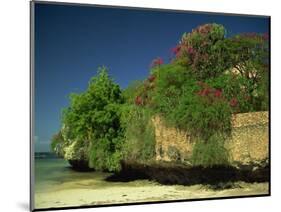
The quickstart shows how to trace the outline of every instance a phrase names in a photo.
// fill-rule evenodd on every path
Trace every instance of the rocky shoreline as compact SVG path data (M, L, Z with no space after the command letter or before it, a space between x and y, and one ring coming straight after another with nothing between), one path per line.
M236 167L232 166L226 167L221 167L219 166L210 168L196 167L189 166L182 164L178 163L160 162L154 162L145 164L137 163L122 163L122 171L111 176L106 180L113 181L128 181L136 179L146 179L153 180L161 184L170 185L174 184L183 185L207 184L216 185L226 182L226 183L233 182L242 181L251 183L256 182L268 182L270 177L269 167L267 163L257 166L252 165Z

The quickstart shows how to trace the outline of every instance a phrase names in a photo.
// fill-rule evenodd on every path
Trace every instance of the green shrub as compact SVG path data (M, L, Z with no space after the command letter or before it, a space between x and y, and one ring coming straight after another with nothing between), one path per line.
M217 133L209 137L208 141L204 140L197 140L194 145L192 153L191 160L192 164L196 166L208 167L219 166L228 166L229 164L229 154L227 150L224 145L225 135Z
M145 162L150 160L154 158L155 154L155 136L154 127L152 121L152 113L147 109L143 107L132 105L126 107L128 108L124 114L124 121L123 125L125 130L125 139L123 147L123 156L125 161L131 161Z
M231 134L231 116L233 111L236 111L236 105L231 107L232 96L221 89L221 85L224 86L228 77L221 77L221 80L214 80L220 77L212 78L213 80L208 84L197 80L193 73L187 68L178 64L177 65L171 64L169 65L163 66L158 69L159 73L156 82L155 90L153 90L153 103L155 104L154 111L162 116L168 126L172 126L189 132L193 139L196 138L192 159L191 158L193 165L211 166L221 164L226 164L227 156L226 150L222 148L227 136ZM168 152L175 162L180 159L180 155L171 148ZM206 155L207 161L203 160L206 154L210 155ZM217 136L218 133L225 136Z
M152 107L155 112L159 113L165 117L170 114L179 103L180 99L183 94L183 89L186 84L190 84L194 80L191 74L187 68L181 65L177 64L168 64L170 65L165 65L156 70L153 70L155 75L157 76L155 84L155 90L151 91L152 101Z
M123 138L121 137L122 136L113 138L109 135L102 138L96 138L95 142L91 143L90 151L90 155L89 157L90 161L89 166L98 170L113 171L117 172L121 170L121 161L122 157L121 152L121 143L123 142Z
M231 110L229 104L222 100L218 100L209 104L206 100L196 96L189 97L187 95L178 106L171 115L173 118L176 125L180 128L188 131L194 136L198 136L203 139L208 139L212 135L217 132L222 132L230 134L231 129Z
M196 81L191 75L185 78L179 74L179 81L174 80L175 84L171 83L171 79L173 79L173 73L175 76L178 72L169 71L167 77L165 72L161 73L155 92L155 97L154 99L156 107L156 111L160 113L164 118L167 124L189 132L195 136L199 136L204 139L209 137L216 132L230 133L231 127L231 116L232 110L227 99L225 99L223 92L209 86L208 84ZM187 72L183 68L183 72ZM173 94L169 92L174 91Z

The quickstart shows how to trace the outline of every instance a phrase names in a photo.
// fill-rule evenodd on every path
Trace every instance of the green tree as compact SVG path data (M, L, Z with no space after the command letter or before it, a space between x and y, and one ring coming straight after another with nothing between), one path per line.
M269 64L269 44L267 36L255 33L245 33L243 34L237 35L227 40L227 44L229 49L231 62L233 67L232 72L236 73L237 78L242 78L241 82L239 86L243 92L247 93L248 97L247 99L249 103L253 106L254 110L268 110L268 86Z
M89 85L86 91L80 94L72 94L70 97L70 106L63 111L63 124L65 125L67 138L73 142L82 143L84 147L89 149L82 152L88 153L89 166L98 170L105 170L114 171L120 169L120 164L121 156L119 152L121 143L123 139L123 131L120 126L120 116L119 114L120 106L123 102L123 100L119 86L113 82L113 81L109 76L105 67L101 67L98 71L98 75L90 80Z
M190 33L184 33L178 45L173 50L176 56L174 62L187 66L189 66L196 76L197 80L205 80L210 78L219 76L223 72L231 65L228 55L228 51L227 46L225 42L226 38L226 29L221 25L213 23L214 24L206 24L199 26Z

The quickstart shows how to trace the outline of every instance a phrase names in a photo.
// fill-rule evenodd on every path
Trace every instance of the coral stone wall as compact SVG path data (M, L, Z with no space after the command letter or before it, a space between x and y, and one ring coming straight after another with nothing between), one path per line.
M269 145L268 113L269 112L254 112L252 113L245 113L237 114L232 116L232 135L226 142L226 147L229 151L230 155L230 159L232 163L244 164L257 163L268 159ZM160 117L154 117L152 121L153 121L155 127L156 145L156 160L165 161L188 161L192 153L193 143L188 132L181 131L175 128L167 127L163 122Z
M251 113L236 114L232 119L232 125L233 127L232 132L232 136L226 143L226 148L230 150L231 161L236 162L243 163L241 164L257 163L264 160L268 159L269 153L269 125L268 112L255 112Z
M166 126L159 116L153 118L153 122L155 129L155 134L156 146L155 144L156 152L156 160L168 161L172 161L173 159L172 155L171 154L172 150L177 151L180 155L180 160L188 159L191 156L193 143L192 145L192 143L189 135L188 132L178 130L178 129Z

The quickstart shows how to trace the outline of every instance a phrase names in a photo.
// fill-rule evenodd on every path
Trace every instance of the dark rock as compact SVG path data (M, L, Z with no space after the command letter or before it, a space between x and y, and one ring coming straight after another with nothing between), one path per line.
M72 168L73 169L77 171L91 171L94 170L89 167L89 162L85 160L68 160L68 161Z
M112 176L106 180L115 181L127 181L139 179L147 179L154 180L162 184L177 184L186 185L203 184L218 185L219 183L234 182L238 181L253 182L264 182L269 181L269 168L268 166L251 169L243 169L231 166L218 166L210 168L197 167L189 166L178 163L157 162L157 163L146 164L132 163L123 163L121 172Z

